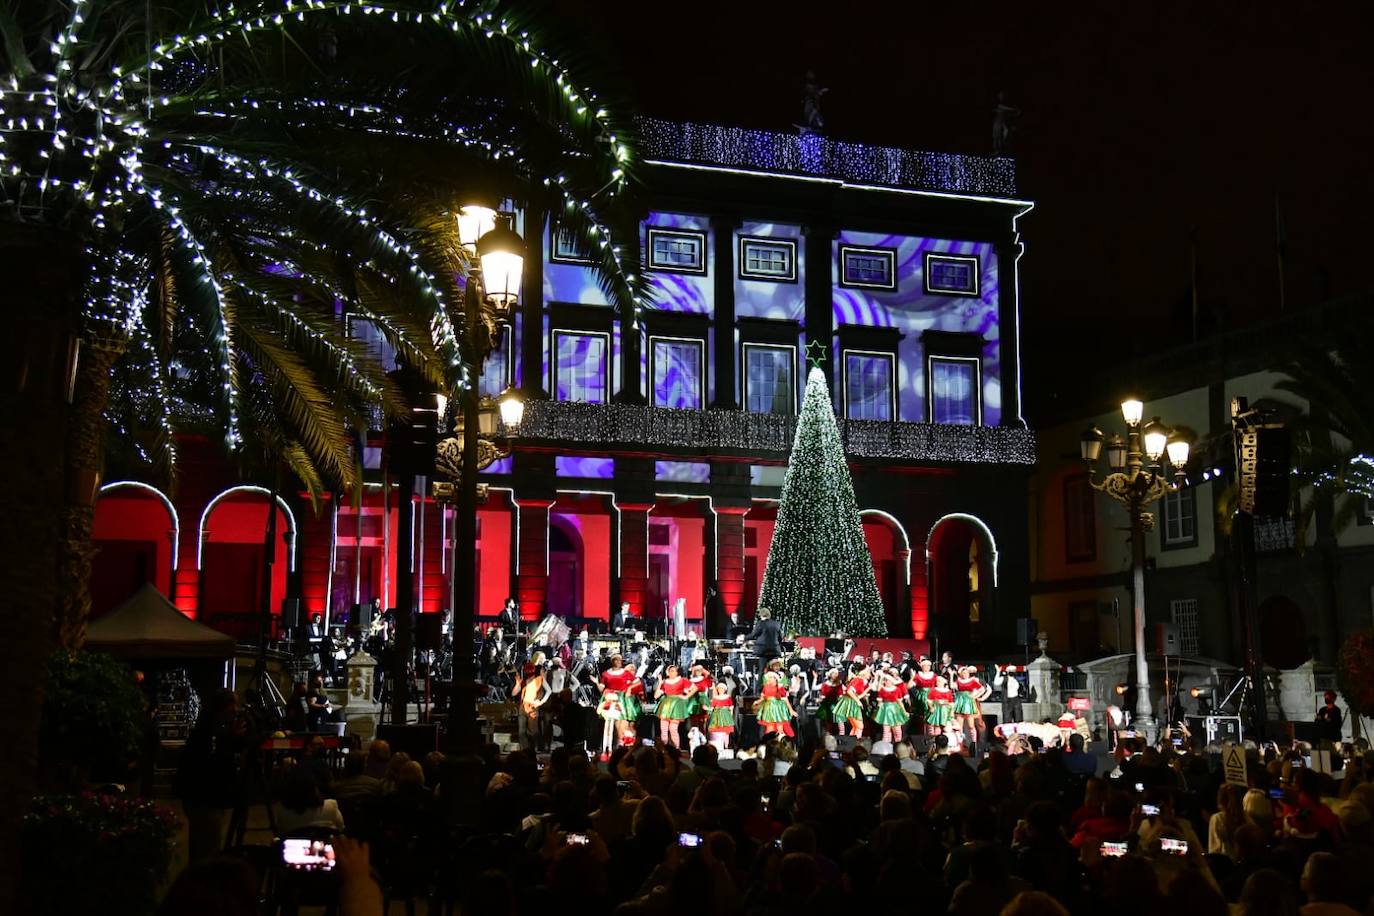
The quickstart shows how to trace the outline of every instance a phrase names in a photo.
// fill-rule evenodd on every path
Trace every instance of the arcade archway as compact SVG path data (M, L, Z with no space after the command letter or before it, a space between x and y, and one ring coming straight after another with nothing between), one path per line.
M952 514L939 519L932 527L927 539L928 582L930 591L930 636L943 647L947 646L957 653L979 642L988 629L989 615L994 612L997 572L997 553L995 541L988 526L974 515Z
M906 532L893 516L881 510L867 509L859 512L865 538L873 565L875 577L883 604L888 633L893 636L910 634L912 625L908 595L910 580L910 550Z
M197 550L197 563L200 573L199 617L209 624L239 636L256 635L258 615L262 612L263 589L265 573L264 550L269 523L268 506L270 491L256 486L240 486L225 490L208 503L201 517ZM295 518L286 502L278 495L276 502L276 532L270 589L270 607L273 615L279 615L287 592L287 575L295 566L297 527Z
M169 498L156 487L137 481L117 481L102 486L96 507L92 538L96 549L91 572L92 619L97 618L125 600L145 583L151 583L164 595L170 597L178 558L179 518Z

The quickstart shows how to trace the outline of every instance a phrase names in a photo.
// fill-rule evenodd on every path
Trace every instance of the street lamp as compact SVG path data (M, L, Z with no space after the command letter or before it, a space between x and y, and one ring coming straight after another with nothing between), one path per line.
M1155 502L1182 486L1190 444L1155 417L1143 425L1144 403L1131 397L1121 404L1122 415L1127 427L1126 439L1115 434L1104 442L1111 473L1100 482L1093 479L1096 463L1103 449L1104 435L1095 425L1084 431L1080 444L1081 456L1088 469L1093 488L1110 496L1126 508L1131 522L1133 601L1137 695L1134 714L1137 727L1144 729L1152 743L1156 727L1149 695L1149 679L1144 640L1144 580L1145 550L1144 533L1153 527L1153 516L1145 510ZM1173 480L1166 472L1169 465L1173 467Z
M503 336L484 333L488 326L506 321L519 295L525 252L524 242L511 226L511 218L477 202L460 207L457 217L460 242L469 256L469 274L463 298L464 375L468 382L454 393L460 407L453 435L439 442L435 465L453 481L434 483L435 498L455 502L456 514L451 601L455 660L450 725L456 747L475 751L475 681L472 646L468 644L475 627L476 514L479 497L478 474L510 451L499 443L498 435L516 436L523 416L524 403L519 391L508 387L498 398L482 397L477 381L494 342Z

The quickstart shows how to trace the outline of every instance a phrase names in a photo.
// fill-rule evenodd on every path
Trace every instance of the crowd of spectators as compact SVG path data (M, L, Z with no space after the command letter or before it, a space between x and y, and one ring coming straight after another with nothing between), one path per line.
M649 746L620 748L605 765L562 746L546 757L488 746L480 756L410 758L378 741L347 756L340 775L331 774L311 748L279 778L278 832L316 831L352 837L339 861L366 903L364 913L382 897L448 903L461 913L507 916L562 910L606 914L782 916L810 912L843 912L894 901L949 914L1170 913L1174 916L1342 916L1374 913L1374 755L1349 754L1340 780L1306 766L1301 747L1249 749L1248 786L1226 784L1219 747L1203 753L1125 743L1115 759L1089 754L1081 740L1040 753L970 757L945 754L936 742L925 756L903 743L889 756L869 755L863 743L843 753L805 739L773 777L773 758L720 761L713 746L698 746L689 759ZM362 890L356 873L369 858L375 883Z

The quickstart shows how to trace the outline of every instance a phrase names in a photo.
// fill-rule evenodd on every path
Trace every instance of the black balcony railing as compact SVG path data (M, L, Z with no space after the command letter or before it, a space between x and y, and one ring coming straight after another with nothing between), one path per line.
M732 168L763 173L783 173L902 188L1009 198L1016 195L1015 163L1012 159L912 150L840 141L813 134L786 133L697 123L685 123L642 117L637 122L641 136L641 152L645 159Z
M611 453L624 450L668 456L713 455L785 457L791 448L796 426L796 417L734 410L682 410L618 404L596 404L539 400L528 402L519 434L521 442ZM1035 458L1035 435L1026 428L1005 426L966 426L842 419L839 426L848 453L851 457L917 463L1001 464L1033 465Z

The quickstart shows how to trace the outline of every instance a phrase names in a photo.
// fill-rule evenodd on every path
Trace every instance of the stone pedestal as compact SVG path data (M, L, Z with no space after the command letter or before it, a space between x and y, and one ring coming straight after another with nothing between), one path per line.
M380 706L376 701L373 694L375 670L379 662L365 651L358 651L346 661L347 687L343 707L346 734L358 734L365 743L374 737L380 714Z
M1060 674L1061 666L1046 654L1043 640L1040 655L1027 666L1027 681L1029 689L1029 700L1023 703L1024 716L1027 721L1037 722L1047 718L1056 719L1063 710L1060 692Z
M1327 689L1336 690L1335 669L1311 659L1296 668L1284 670L1278 673L1278 687L1277 704L1271 698L1269 704L1271 710L1276 704L1281 711L1284 720L1297 723L1309 723L1314 721L1317 710L1324 704L1323 694ZM1343 715L1343 738L1349 738L1352 730L1350 715L1343 698L1338 695L1337 704Z

